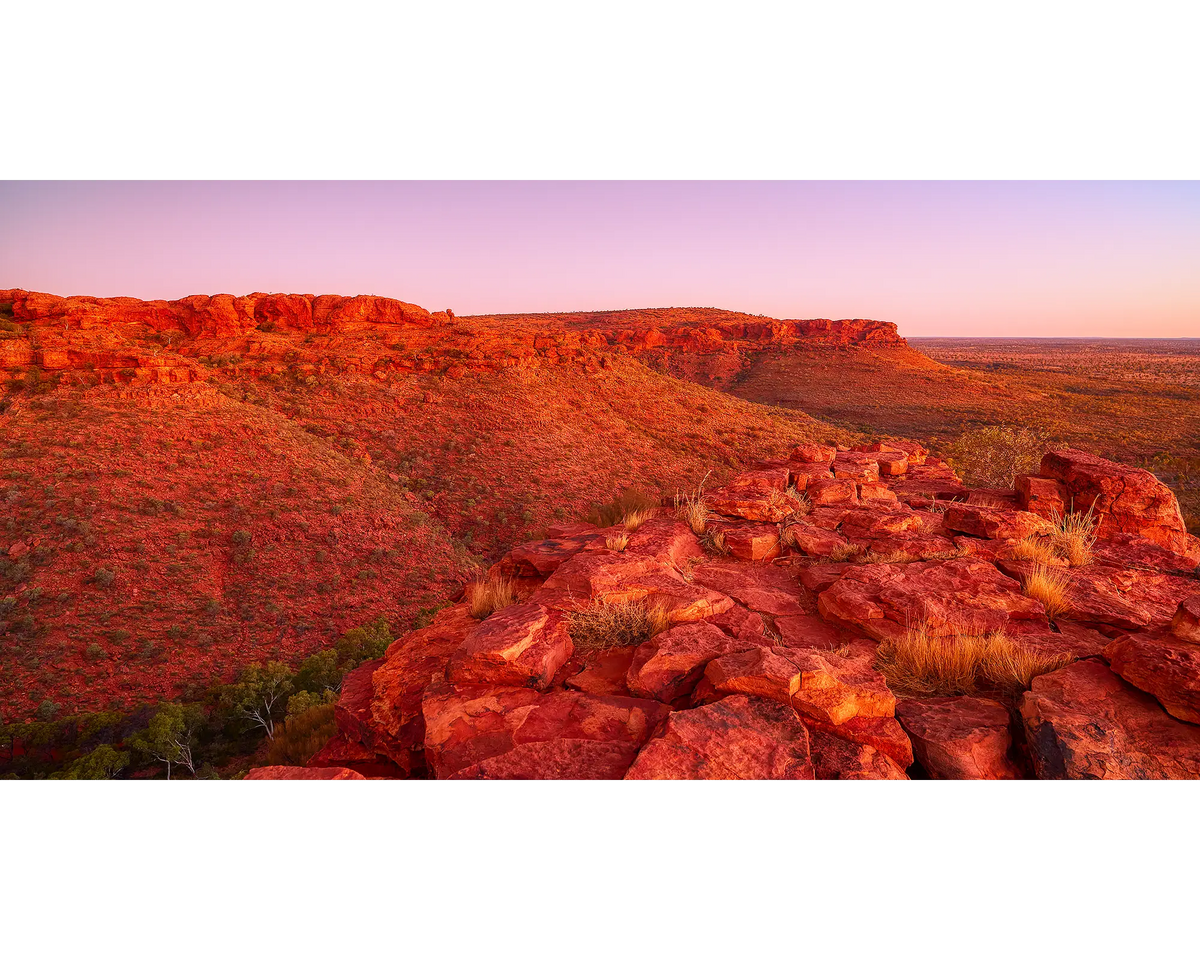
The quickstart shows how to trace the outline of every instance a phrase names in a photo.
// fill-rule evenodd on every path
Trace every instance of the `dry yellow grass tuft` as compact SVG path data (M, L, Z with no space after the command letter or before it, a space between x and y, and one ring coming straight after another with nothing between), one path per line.
M834 562L858 561L864 553L864 548L860 545L849 543L836 545L829 555L828 559Z
M631 533L636 531L647 521L653 518L656 514L657 510L653 508L631 510L624 515L621 522L627 531Z
M1058 558L1052 541L1031 535L1013 545L1011 549L1011 558L1020 561L1031 561L1041 564L1051 564Z
M707 473L695 492L689 493L677 493L674 499L675 517L688 525L696 536L704 534L707 528L709 513L703 494L704 483L708 477Z
M621 533L619 534L611 534L606 537L605 544L608 549L620 552L624 551L628 545L629 541L629 537L628 533Z
M666 629L670 624L668 612L663 606L642 600L635 601L599 602L566 615L567 630L577 651L586 651L638 645Z
M806 493L797 491L795 486L788 487L788 493L797 503L796 515L802 516L806 516L810 514L813 508L812 502Z
M1060 568L1039 564L1031 569L1024 578L1023 589L1025 595L1040 602L1052 620L1070 611L1071 578L1069 574Z
M812 509L811 502L806 495L798 492L794 484L783 491L772 488L768 495L767 501L770 506L784 510L789 515L807 515Z
M469 614L476 619L483 620L498 610L514 603L516 598L515 588L511 580L503 577L489 578L485 574L467 586L466 593L469 606Z
M1035 677L1067 665L1072 659L1066 654L1047 655L1022 646L1000 631L980 631L963 624L948 625L935 631L926 621L909 628L901 639L881 643L876 654L876 663L891 689L900 692L918 694L959 694L973 692L982 681L1004 689L1026 689Z
M912 562L916 558L902 550L894 550L879 552L869 548L862 557L862 562L866 564L891 564Z
M1097 521L1093 514L1094 503L1085 514L1072 511L1055 516L1055 530L1051 538L1054 549L1073 567L1083 566L1092 562L1093 556L1092 551L1097 538L1096 533Z

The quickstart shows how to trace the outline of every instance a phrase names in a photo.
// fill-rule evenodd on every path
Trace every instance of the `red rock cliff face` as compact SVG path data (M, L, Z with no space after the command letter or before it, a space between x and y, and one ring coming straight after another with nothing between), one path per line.
M337 332L364 323L432 325L433 315L419 306L385 298L370 296L345 297L255 293L237 298L227 294L190 296L176 301L145 301L129 298L62 297L19 290L0 291L0 302L11 302L14 319L63 325L65 329L84 329L140 323L156 331L179 330L191 336L237 336L270 322L280 330Z
M616 355L632 355L652 367L683 378L718 385L730 382L764 354L809 349L907 349L894 324L869 320L780 320L710 309L675 308L597 313L461 317L382 297L290 294L196 295L172 301L51 295L14 289L0 292L0 306L18 329L0 333L0 370L85 371L101 379L125 383L176 383L207 379L213 357L236 358L241 372L252 376L290 371L304 377L322 371L336 357L340 369L385 379L398 371L442 372L455 379L470 370L482 371L514 366L578 365L594 371Z

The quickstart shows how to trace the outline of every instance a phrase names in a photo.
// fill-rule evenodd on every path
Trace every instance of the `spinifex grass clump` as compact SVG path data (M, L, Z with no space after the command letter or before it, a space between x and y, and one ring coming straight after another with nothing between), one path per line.
M1015 642L1002 630L982 631L966 623L948 624L935 629L926 620L910 627L901 638L880 644L877 653L877 665L891 688L897 692L944 695L970 693L983 684L1010 690L1027 688L1036 676L1065 666L1072 659L1066 654L1044 654Z
M770 507L784 510L788 516L803 516L811 513L812 505L806 494L799 491L793 484L783 491L773 488L768 493L767 502Z
M1058 556L1050 539L1031 535L1014 544L1011 549L1011 559L1019 561L1030 561L1040 564L1052 564Z
M516 596L514 585L510 579L502 577L491 578L484 576L467 585L466 592L470 616L480 620L485 619L497 610L508 606L515 602Z
M666 629L670 623L667 611L660 605L643 600L612 601L611 603L600 601L588 607L569 613L566 618L568 632L576 649L580 651L597 650L638 645Z
M626 513L621 521L626 531L631 532L635 532L647 521L655 516L658 511L654 508L632 510Z
M1044 608L1048 617L1054 619L1070 611L1070 600L1071 584L1070 575L1061 568L1039 564L1031 569L1025 576L1023 584L1023 591L1025 595L1040 602Z
M695 492L689 493L677 493L674 499L675 518L687 524L696 536L702 536L706 532L709 513L703 494L704 483L708 477L708 473Z
M605 544L607 549L619 552L623 552L629 544L629 537L628 533L620 533L618 534L610 534L606 537Z
M1082 513L1072 511L1055 516L1055 530L1051 537L1051 542L1056 552L1070 563L1072 567L1084 566L1092 562L1093 556L1092 551L1097 538L1096 531L1097 521L1093 514L1094 504L1086 512Z

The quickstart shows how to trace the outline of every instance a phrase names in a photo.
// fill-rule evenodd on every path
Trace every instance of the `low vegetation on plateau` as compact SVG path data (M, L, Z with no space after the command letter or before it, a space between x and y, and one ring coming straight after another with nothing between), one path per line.
M643 600L617 600L609 602L598 602L568 614L566 620L569 634L576 649L586 651L638 646L669 627L669 616L662 606Z
M1046 438L1029 429L1006 426L990 426L964 433L945 448L946 458L967 485L986 488L1011 488L1017 475L1035 473L1046 446Z
M1027 647L1001 630L981 630L965 619L950 624L936 626L925 620L911 625L900 638L882 643L877 652L878 666L892 689L904 693L945 695L974 693L982 689L1008 691L1027 689L1035 677L1066 665L1072 659L1064 654L1044 654Z

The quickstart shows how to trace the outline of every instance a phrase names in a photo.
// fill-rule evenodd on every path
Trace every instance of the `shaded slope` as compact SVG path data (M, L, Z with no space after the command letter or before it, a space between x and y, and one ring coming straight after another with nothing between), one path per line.
M710 486L746 463L810 439L849 439L796 411L769 409L648 369L630 349L594 332L462 320L375 298L191 298L171 304L56 298L10 290L0 301L9 316L0 332L0 365L8 376L0 412L0 491L10 509L0 533L5 579L0 589L6 716L27 716L46 699L74 711L195 693L248 662L278 657L294 664L347 628L382 614L402 629L421 611L455 595L476 559L485 560L633 484L663 497L698 484L711 469Z

